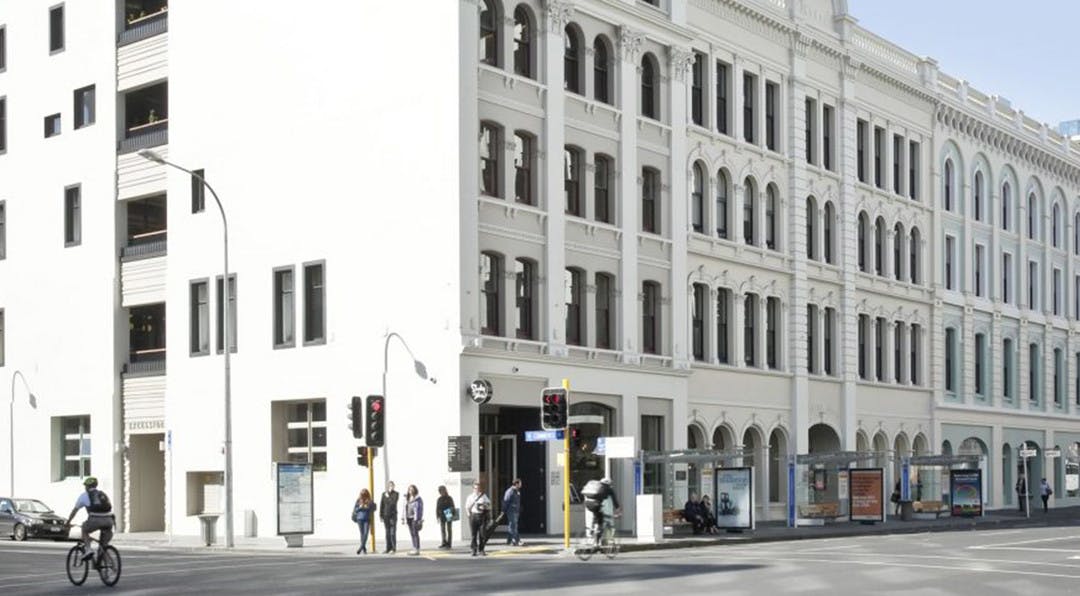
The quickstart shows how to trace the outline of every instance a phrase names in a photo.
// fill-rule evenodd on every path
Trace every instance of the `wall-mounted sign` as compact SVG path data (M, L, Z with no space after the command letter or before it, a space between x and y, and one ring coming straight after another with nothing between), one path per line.
M849 470L849 483L850 489L849 516L851 521L884 521L884 505L883 490L884 482L883 469L879 468Z
M493 387L491 383L484 379L477 379L471 383L467 390L467 392L471 400L478 405L484 404L490 401L493 396Z
M448 466L449 472L471 472L471 436L448 436Z

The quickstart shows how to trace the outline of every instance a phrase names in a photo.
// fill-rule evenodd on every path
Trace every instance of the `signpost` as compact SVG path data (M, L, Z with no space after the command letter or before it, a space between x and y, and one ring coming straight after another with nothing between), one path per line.
M303 535L314 533L313 523L314 519L313 508L313 484L312 463L297 463L277 462L277 534L285 537L288 546L303 546Z
M539 430L535 431L525 431L525 442L544 442L564 439L565 431L559 430Z
M1021 504L1024 508L1027 518L1030 518L1030 501L1029 497L1031 489L1030 484L1030 479L1028 458L1035 457L1038 453L1036 449L1029 449L1025 440L1020 446L1019 454L1023 461L1024 466L1023 481L1024 490L1022 494L1017 496L1021 500Z

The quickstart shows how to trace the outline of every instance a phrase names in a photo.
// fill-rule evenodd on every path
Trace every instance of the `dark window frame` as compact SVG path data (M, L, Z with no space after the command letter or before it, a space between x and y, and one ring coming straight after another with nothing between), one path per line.
M6 259L6 242L7 230L6 207L6 200L0 200L0 260Z
M708 289L705 284L697 283L693 283L692 321L692 356L695 361L705 361L705 317Z
M49 7L48 11L49 19L48 28L49 26L49 54L54 55L63 52L66 48L66 14L64 2Z
M716 182L715 205L716 233L719 238L726 239L730 239L730 187L729 179L727 175L722 169L717 172Z
M578 217L585 217L584 192L584 169L585 151L578 146L566 145L564 149L563 169L564 173L564 205L566 214Z
M304 300L303 311L304 316L303 325L303 346L313 346L326 344L328 324L326 292L327 284L326 263L325 259L302 262ZM319 305L320 312L314 317L309 317L309 303L315 293L319 294ZM310 271L319 268L321 279L318 287L310 286L309 281ZM309 318L314 320L315 325L309 324Z
M90 126L94 124L96 120L96 85L89 85L73 91L73 129L76 130Z
M224 288L221 274L215 277L215 349L217 354L223 354L224 336L224 315L223 308ZM230 352L234 354L238 352L238 279L236 273L229 273L230 282L229 297L230 310L229 315L229 323L231 337Z
M489 133L487 147L488 157L484 157L484 150L479 150L480 178L479 190L481 195L497 198L502 198L502 190L501 186L502 142L503 131L502 127L492 121L481 121L478 141L482 149L485 133Z
M205 169L197 169L192 171L191 177L191 214L201 213L205 211L206 188L204 183L205 177Z
M188 327L189 335L188 350L191 357L210 355L210 293L209 278L189 279L189 308L188 312L189 316ZM205 293L205 298L199 295L200 287Z
M479 14L479 38L481 53L479 57L480 63L489 65L497 68L501 65L500 45L502 21L500 10L501 3L497 0L481 0ZM490 20L485 20L485 15L490 15Z
M563 34L564 42L563 62L564 68L564 91L584 96L584 87L582 79L582 69L584 54L582 50L582 36L575 24L570 23L565 26Z
M661 354L662 335L661 320L662 316L661 301L661 286L658 282L647 280L642 284L642 351L647 354Z
M661 176L660 171L654 167L645 166L642 171L642 198L641 227L643 232L655 234L661 234L661 223L660 211Z
M81 228L82 203L81 198L81 184L75 184L64 187L64 248L80 246L82 241Z
M272 271L274 321L273 326L273 349L279 349L293 348L296 344L296 301L295 265L275 267ZM289 284L288 291L284 287L284 276L287 272ZM288 308L288 313L286 313L285 296L291 296Z
M518 339L536 340L536 314L537 262L527 258L516 258L515 263L515 308L517 316L516 330L515 334Z
M611 195L613 166L614 160L609 156L597 153L594 157L594 218L601 223L614 224L614 212Z
M716 117L717 123L716 130L721 134L730 135L729 120L729 108L728 104L731 66L721 61L717 61L715 70L716 74Z
M731 364L731 340L730 336L731 316L733 306L732 301L732 293L730 288L717 288L716 297L716 310L717 320L716 335L717 363L722 364Z
M694 124L704 127L706 125L704 109L704 91L705 77L704 68L706 56L699 52L694 52L694 60L691 70L692 75L691 82L691 117Z
M659 68L658 63L651 53L647 53L642 57L640 76L640 115L655 120L660 120L659 113L658 88Z
M530 11L523 3L514 8L514 33L513 37L514 45L514 74L531 79L535 78L533 53L535 33L534 20Z
M504 258L501 254L489 251L482 251L480 259L480 292L482 300L482 313L487 319L488 325L484 325L484 320L482 317L480 333L484 335L502 336L502 281L504 265ZM491 265L489 275L490 279L485 280L483 276L483 262L485 258L490 259Z
M533 206L535 205L534 178L533 173L535 169L536 144L535 137L526 131L518 130L514 132L515 140L515 154L514 158L515 172L515 201L518 203Z
M577 266L566 267L564 281L570 287L564 287L567 300L565 304L565 338L567 345L584 346L587 341L587 334L585 330L583 311L585 307L585 271Z
M62 122L60 113L56 113L45 116L43 120L44 126L44 138L49 138L59 136L62 131Z
M615 279L613 275L605 272L597 272L595 276L596 290L595 312L596 322L596 348L601 349L613 349L614 343L613 331L615 327L614 315L615 295L614 291Z
M611 91L612 83L610 78L612 70L609 64L611 52L608 44L606 40L601 34L594 39L593 50L594 72L594 98L598 101L609 105L613 104Z

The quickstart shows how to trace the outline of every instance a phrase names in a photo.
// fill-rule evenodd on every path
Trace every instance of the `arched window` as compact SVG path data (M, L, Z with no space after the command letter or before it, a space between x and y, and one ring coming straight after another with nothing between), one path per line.
M1074 255L1080 255L1080 212L1077 212L1074 216L1074 225L1073 229L1074 235L1074 245L1073 249Z
M652 54L647 53L642 59L640 81L641 86L640 95L640 106L642 115L649 118L658 119L658 66L656 60Z
M906 240L906 236L903 225L899 222L894 225L893 243L894 241L893 252L893 271L895 279L899 281L903 280L903 268L905 251L904 250L904 244Z
M515 74L529 78L535 78L533 72L533 57L532 53L533 47L532 43L534 32L531 15L525 5L519 5L514 12L514 70Z
M480 189L482 194L494 197L501 197L500 190L500 178L502 142L502 129L497 125L490 122L482 122L480 126L479 144L480 164Z
M534 188L532 173L534 169L534 153L536 148L535 139L531 134L523 131L515 131L515 156L514 160L515 170L515 198L516 202L533 206Z
M981 222L984 221L983 182L983 176L981 171L977 171L974 180L974 216L976 220Z
M910 261L907 267L907 279L918 285L921 275L919 269L919 253L921 249L920 243L919 232L919 228L912 228L912 234L907 243L907 251L910 256Z
M1012 210L1011 197L1011 188L1008 182L1004 182L1002 186L1002 196L1001 203L1002 207L1001 220L1001 228L1004 230L1011 230L1012 220L1011 214Z
M823 234L823 250L825 263L835 264L834 256L835 254L833 241L834 241L835 218L834 209L830 200L825 203L824 209L822 230Z
M951 160L947 159L944 164L944 209L948 211L953 211L953 166Z
M919 231L917 227L913 227L910 232L909 247L910 262L908 271L909 279L912 284L919 284L921 276L920 263L921 240Z
M718 237L724 239L729 239L728 223L729 219L729 203L728 199L729 195L729 185L728 178L724 170L717 171L716 194L716 232Z
M1051 243L1054 248L1060 248L1060 230L1061 226L1060 205L1056 201L1052 208L1051 229L1051 236L1052 234Z
M766 247L772 250L778 250L779 225L778 210L779 207L776 187L771 184L767 186L766 193L765 234Z
M580 68L582 63L581 56L581 46L580 35L576 26L568 23L564 32L564 90L581 95L582 89Z
M499 53L499 27L502 19L499 13L499 3L495 0L482 0L480 16L479 62L496 67L500 66Z
M756 209L756 198L757 194L755 184L752 178L748 177L744 181L745 193L743 204L743 237L746 244L755 245L755 236L754 232L755 226L755 221L754 216Z
M868 254L868 237L870 233L868 216L865 211L859 213L858 220L857 240L858 262L858 267L861 272L869 273Z
M806 257L815 261L818 257L816 249L817 239L817 220L818 212L815 199L812 195L806 198L806 235L807 239L806 246Z
M875 234L874 255L875 271L878 276L885 276L884 251L886 228L883 217L878 217L875 223Z
M609 78L610 74L609 61L610 60L607 40L602 36L597 36L594 41L593 49L594 71L594 94L596 100L608 104L612 104L610 91L611 87Z
M1028 196L1027 217L1028 238L1033 240L1036 238L1037 230L1037 200L1035 194L1033 193Z
M693 231L700 233L704 232L704 195L705 189L704 174L704 170L700 163L695 163L693 167L692 195L691 210Z

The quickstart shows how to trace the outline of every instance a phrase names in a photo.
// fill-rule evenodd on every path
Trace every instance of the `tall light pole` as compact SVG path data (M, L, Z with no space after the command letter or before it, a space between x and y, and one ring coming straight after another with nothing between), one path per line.
M223 289L222 315L225 338L223 342L224 361L225 449L225 471L224 475L226 498L226 546L230 548L234 547L233 526L233 487L231 412L231 368L230 357L232 341L229 317L230 292L229 287L228 233L227 218L221 202L215 191L207 182L204 177L188 169L166 160L150 149L138 150L138 155L148 160L180 170L199 180L204 187L209 190L213 197L221 215L223 227L224 273L222 285Z
M386 335L384 346L384 368L382 374L382 394L385 400L389 401L386 394L386 385L388 369L388 352L391 338L397 338L413 360L415 373L422 379L428 380L434 384L438 381L434 378L428 378L426 366L414 356L405 340L397 332L391 332ZM388 453L388 441L384 441L383 449L384 485L391 480L389 472ZM369 466L373 463L369 459ZM387 421L384 418L384 427Z
M21 378L24 386L28 394L28 400L31 407L36 409L36 398L30 389L25 377L20 370L15 370L11 379L11 388L9 412L10 463L9 469L10 473L10 497L15 498L15 473L14 468L15 464L14 419L15 387L15 381L16 377Z

